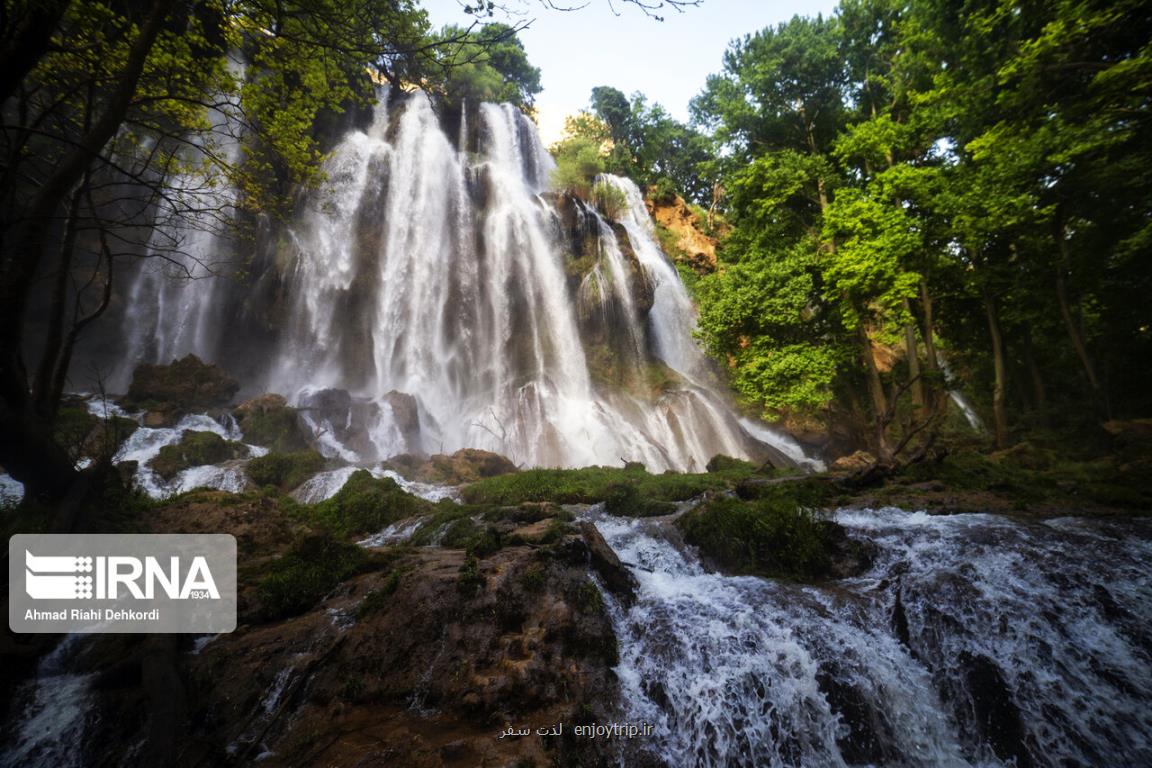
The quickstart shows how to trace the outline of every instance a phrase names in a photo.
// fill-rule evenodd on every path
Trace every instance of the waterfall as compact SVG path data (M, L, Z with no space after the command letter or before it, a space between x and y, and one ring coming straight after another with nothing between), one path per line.
M192 167L174 174L169 195L158 198L146 255L133 276L127 294L121 333L126 341L126 352L113 368L109 384L119 391L127 387L134 364L142 361L166 363L190 353L213 360L219 351L220 316L227 310L223 303L224 282L215 278L229 275L235 268L233 246L227 235L239 197L228 176L229 169L238 164L243 150L237 98L221 99L221 104L207 110L210 127L206 138L198 137L192 157L184 159ZM245 67L232 57L227 64L236 81L243 81Z
M890 510L841 510L835 517L853 535L878 547L874 566L861 577L815 586L709 573L675 535L669 519L634 520L592 513L596 526L639 582L636 604L628 610L607 596L620 646L619 674L626 719L657 724L658 731L646 745L670 766L832 766L890 764L910 766L1152 765L1152 725L1144 700L1152 686L1149 623L1152 618L1152 579L1146 565L1152 553L1152 527L1146 522L1061 519L1029 524L989 515L934 516Z
M394 101L381 98L369 126L346 133L325 162L323 184L303 199L296 214L274 237L271 256L253 266L252 285L277 285L275 330L243 342L245 330L228 322L246 313L230 302L258 300L242 290L200 289L145 270L132 287L130 361L164 361L192 351L211 361L224 336L258 372L245 391L278 391L303 411L326 455L352 462L371 462L404 452L450 452L467 447L493 450L525 466L576 466L641 461L651 470L700 470L715 453L793 463L789 457L742 426L727 400L719 395L708 363L693 339L695 311L675 269L659 248L638 187L623 178L603 177L627 198L617 223L581 202L549 190L553 164L530 119L510 105L483 104L461 117L459 147L449 140L430 97L415 92ZM581 245L573 246L564 220L573 209L587 231ZM590 340L586 314L598 315L600 339ZM248 315L267 316L272 310L248 307ZM473 135L476 152L463 150ZM219 248L207 239L198 250ZM590 266L580 257L595 251Z

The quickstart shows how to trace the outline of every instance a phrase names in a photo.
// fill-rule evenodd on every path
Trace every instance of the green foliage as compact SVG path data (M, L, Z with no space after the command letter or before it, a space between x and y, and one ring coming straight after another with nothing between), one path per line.
M591 190L591 199L594 205L609 219L618 219L627 207L627 198L625 193L618 187L606 181L601 181L594 184Z
M710 459L706 466L707 472L719 472L733 470L739 470L752 471L756 469L755 465L747 461L722 454L717 454Z
M216 464L239 457L247 453L247 449L241 444L226 440L215 432L188 430L183 433L179 443L162 447L156 457L148 465L164 479L169 480L181 471L190 467Z
M252 459L245 468L247 475L258 486L274 486L283 491L292 490L323 469L325 461L322 455L311 450L290 453L270 452L264 456Z
M726 571L733 573L802 580L817 578L827 574L831 564L830 545L827 527L817 514L787 501L769 500L744 501L734 498L714 498L676 520L687 542L699 548L702 555L714 561Z
M364 570L369 558L363 549L354 545L342 543L324 535L315 535L301 540L287 553L270 564L260 581L258 591L263 617L268 620L276 620L300 614L313 607L339 584Z
M457 588L464 596L471 597L483 590L486 585L486 580L479 570L479 562L475 554L468 554L459 571L457 579Z
M532 109L534 98L542 89L539 69L531 65L513 27L499 23L489 23L472 32L452 25L445 27L434 40L439 43L435 56L439 71L434 74L432 85L450 105L459 106L465 103L494 102L509 102L528 112Z
M601 154L601 145L590 139L578 136L569 138L551 147L557 164L552 174L551 182L553 187L559 191L571 194L586 200L590 198L594 178L605 171L604 159Z
M699 202L710 201L712 186L706 167L712 158L712 147L709 139L699 132L674 120L660 105L649 106L641 93L635 93L630 100L615 88L600 86L591 90L590 109L566 120L566 139L552 148L562 154L569 142L585 143L596 147L602 160L603 171L631 178L642 188L661 182L672 198L679 192L687 199Z

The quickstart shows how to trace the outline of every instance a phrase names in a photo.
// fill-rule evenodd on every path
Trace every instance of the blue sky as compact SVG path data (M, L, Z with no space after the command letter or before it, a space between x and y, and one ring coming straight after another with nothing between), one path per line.
M729 41L797 15L829 14L835 6L835 0L703 0L699 6L680 13L665 8L663 23L647 17L639 8L619 0L587 0L584 9L567 12L545 9L539 0L503 0L507 6L524 14L511 19L532 22L520 35L531 62L541 69L544 91L537 98L538 119L545 142L556 141L562 130L564 117L586 106L592 87L609 84L628 94L639 90L678 118L686 121L688 101L702 89L708 75L720 71L723 53ZM420 0L435 27L450 23L467 24L470 18L462 12L459 0ZM556 5L564 5L566 0L553 0Z

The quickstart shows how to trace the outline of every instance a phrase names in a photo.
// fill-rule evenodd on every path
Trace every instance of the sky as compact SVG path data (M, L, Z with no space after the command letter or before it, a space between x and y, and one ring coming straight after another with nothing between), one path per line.
M524 11L522 16L496 18L507 23L531 22L519 35L532 64L541 69L543 92L536 97L537 119L546 145L561 138L565 116L586 108L592 87L609 84L628 95L641 90L651 103L659 103L677 119L687 121L689 100L701 91L708 75L721 71L723 54L730 41L798 15L830 14L836 4L835 0L702 0L698 7L686 8L682 14L667 8L660 11L664 22L647 17L638 7L620 0L572 0L571 4L588 3L583 9L566 12L546 9L539 0L503 0L510 8ZM420 0L435 28L451 23L466 25L473 19L463 13L461 0ZM560 7L566 0L552 0Z

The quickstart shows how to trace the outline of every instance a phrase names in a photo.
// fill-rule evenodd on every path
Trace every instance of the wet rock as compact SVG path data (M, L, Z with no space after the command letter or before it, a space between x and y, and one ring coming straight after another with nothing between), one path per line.
M438 454L425 458L410 454L403 454L392 457L383 463L383 467L396 472L406 479L419 482L447 485L459 485L484 479L517 472L518 468L507 458L492 452L469 448L460 450L450 455Z
M394 390L387 393L384 397L384 401L390 406L396 425L410 450L419 451L421 446L421 426L417 401L412 395Z
M311 423L311 428L318 433L328 433L347 450L364 460L377 458L378 448L371 439L370 426L379 422L381 416L379 404L371 401L353 398L347 390L331 388L313 392L301 398L299 408Z
M971 703L974 724L979 734L989 745L998 758L1012 762L1020 768L1028 768L1035 764L1025 742L1025 729L1019 710L1015 704L1008 686L996 664L989 658L963 651L958 658L963 678L963 684Z
M304 451L310 448L309 436L301 426L296 410L287 405L286 399L277 394L266 394L247 401L236 408L234 414L246 442L268 448L270 451L287 453Z
M622 563L595 526L587 521L580 523L580 531L588 548L591 564L603 581L605 587L627 606L632 605L635 601L636 580Z
M152 411L152 423L161 422L165 425L173 423L185 414L228 405L239 389L239 383L218 366L204 362L192 354L166 365L140 364L134 371L128 393L120 402L125 408Z
M823 521L824 538L829 558L828 574L835 578L848 578L860 575L871 567L877 554L877 546L872 541L852 538L844 527L832 521Z

